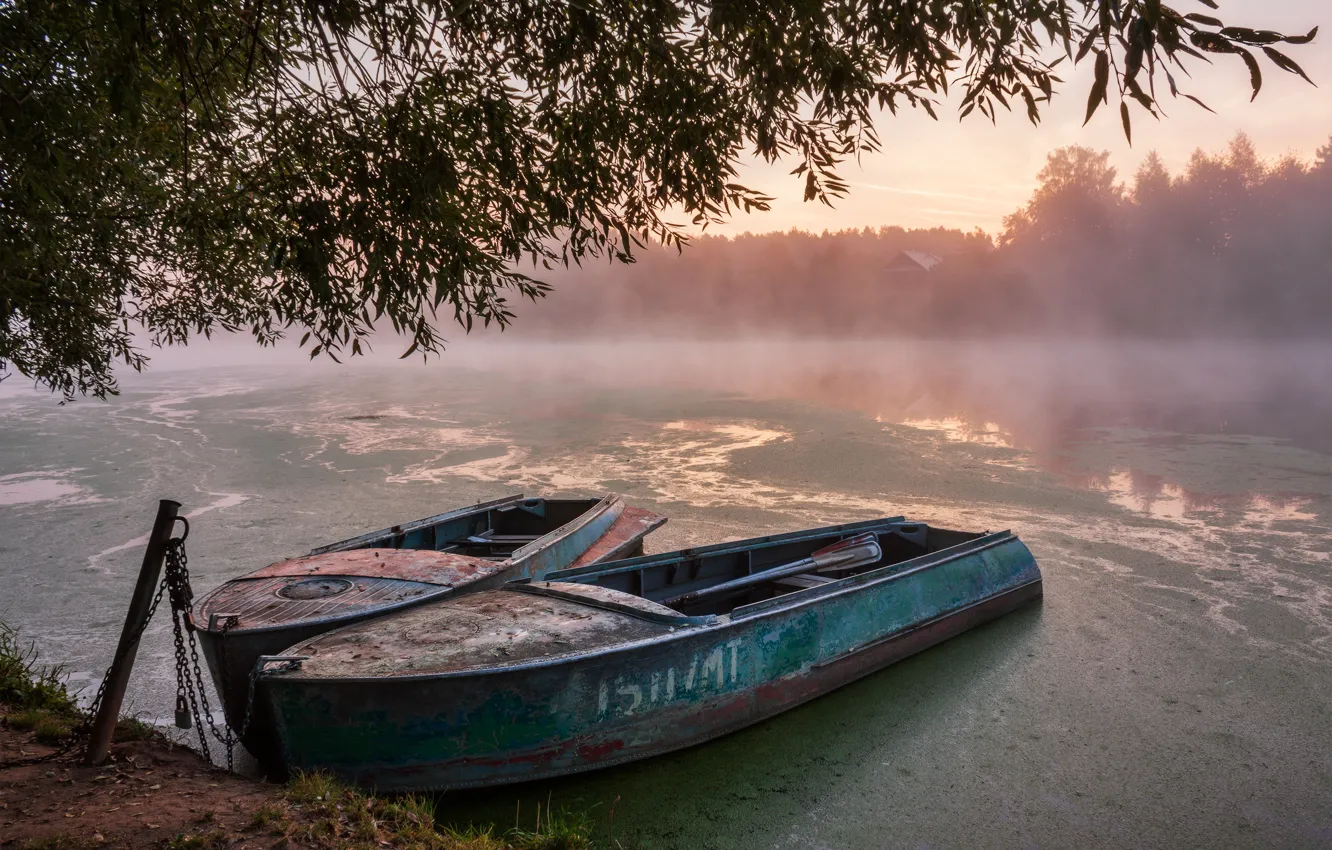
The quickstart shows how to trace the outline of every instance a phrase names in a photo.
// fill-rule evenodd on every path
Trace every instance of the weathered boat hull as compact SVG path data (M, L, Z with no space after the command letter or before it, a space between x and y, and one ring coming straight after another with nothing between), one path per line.
M426 675L328 678L288 671L265 677L286 759L295 767L328 769L353 782L385 790L429 790L474 787L538 779L614 765L697 744L768 718L1041 597L1041 574L1031 554L1015 536L1003 532L880 569L742 607L720 617L645 617L663 626L658 635L599 650ZM542 587L510 587L491 596L542 594ZM598 573L580 570L550 576L551 580L589 579ZM605 570L632 573L633 561L607 564Z
M257 659L334 629L438 599L500 586L508 581L537 578L549 572L642 549L642 537L665 522L665 517L624 505L618 497L607 497L574 521L514 552L509 560L492 563L460 555L442 562L445 568L428 563L431 558L448 559L430 548L467 531L468 523L486 510L520 504L524 497L518 496L443 514L315 549L307 558L276 564L223 585L198 604L198 638L222 702L228 726L245 732L241 741L270 778L281 779L286 773L267 700L262 696L262 683L250 684ZM351 590L371 600L365 604L306 609L299 619L273 623L263 621L262 601L277 599L281 589L297 582L318 580L349 583ZM393 576L377 575L372 561L379 548L391 555L421 552L421 565L399 563ZM241 612L239 620L230 626L220 614ZM339 567L339 556L349 563Z

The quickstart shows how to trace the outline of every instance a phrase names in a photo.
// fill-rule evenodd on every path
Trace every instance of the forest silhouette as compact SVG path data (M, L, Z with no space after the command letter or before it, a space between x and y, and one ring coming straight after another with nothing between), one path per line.
M729 237L703 236L679 254L673 249L643 248L634 265L592 265L551 276L555 289L547 300L520 310L523 333L543 336L692 335L711 337L766 333L812 336L974 336L1036 333L1079 336L1213 337L1320 337L1330 333L1326 317L1332 314L1332 139L1308 161L1292 154L1267 161L1242 132L1221 152L1196 151L1181 173L1171 175L1156 152L1149 153L1131 178L1123 181L1105 153L1076 145L1051 152L1030 201L1007 217L999 236L941 228L914 230L892 227L811 234L801 231ZM903 251L927 252L944 260L930 271L894 271L886 268Z

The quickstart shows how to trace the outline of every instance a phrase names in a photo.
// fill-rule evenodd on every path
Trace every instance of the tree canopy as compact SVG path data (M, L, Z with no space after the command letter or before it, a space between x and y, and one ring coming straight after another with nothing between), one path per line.
M114 363L143 367L141 344L172 344L220 330L250 332L263 344L295 331L313 355L359 354L372 327L388 325L411 339L406 353L440 350L439 312L465 326L509 322L511 297L541 297L541 270L598 256L627 261L649 241L679 247L692 228L772 200L736 182L736 165L745 153L791 161L807 200L830 202L847 191L838 164L879 147L873 122L879 110L918 107L930 112L954 88L962 116L1018 107L1035 123L1059 84L1059 61L1092 61L1095 72L1087 113L1116 98L1128 134L1131 106L1156 113L1159 96L1179 94L1178 70L1207 54L1230 54L1248 66L1255 96L1263 81L1257 53L1285 72L1304 74L1276 45L1313 39L1239 27L1154 0L944 0L760 2L533 0L296 3L283 1L17 0L0 6L0 364L69 395L115 392Z

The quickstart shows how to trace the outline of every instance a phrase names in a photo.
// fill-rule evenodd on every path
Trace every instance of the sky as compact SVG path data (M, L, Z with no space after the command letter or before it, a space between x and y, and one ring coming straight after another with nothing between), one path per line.
M1240 130L1248 133L1263 156L1274 159L1291 152L1307 160L1332 136L1332 0L1222 0L1214 14L1230 24L1302 34L1319 25L1321 34L1310 45L1281 47L1320 86L1316 88L1261 59L1264 85L1257 99L1251 103L1248 72L1237 57L1220 57L1210 66L1195 60L1188 65L1193 81L1176 74L1182 90L1199 97L1217 113L1210 114L1184 98L1172 101L1164 91L1166 117L1159 122L1134 106L1132 147L1123 136L1116 99L1101 107L1088 125L1082 126L1092 76L1090 60L1059 75L1066 79L1052 103L1045 106L1040 127L1033 127L1022 112L1001 113L995 126L977 112L959 123L956 98L945 102L936 123L922 111L900 110L897 117L884 112L876 124L883 150L841 167L839 174L851 183L851 193L833 208L802 201L803 182L789 174L795 163L766 164L751 157L741 167L738 181L777 198L770 212L739 215L708 233L779 232L795 227L812 231L881 226L981 228L994 235L1002 229L1002 217L1025 203L1048 153L1056 147L1077 144L1108 151L1122 178L1130 178L1147 152L1156 149L1173 172L1182 169L1194 149L1219 150ZM1198 0L1178 0L1172 5L1181 12L1209 12Z

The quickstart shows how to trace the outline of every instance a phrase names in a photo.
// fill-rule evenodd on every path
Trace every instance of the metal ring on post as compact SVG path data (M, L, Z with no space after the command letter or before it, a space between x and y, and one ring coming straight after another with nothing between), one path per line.
M184 533L178 538L173 538L183 544L188 537L190 530L190 525L188 519L183 516L175 516L174 521L182 523L184 526Z

